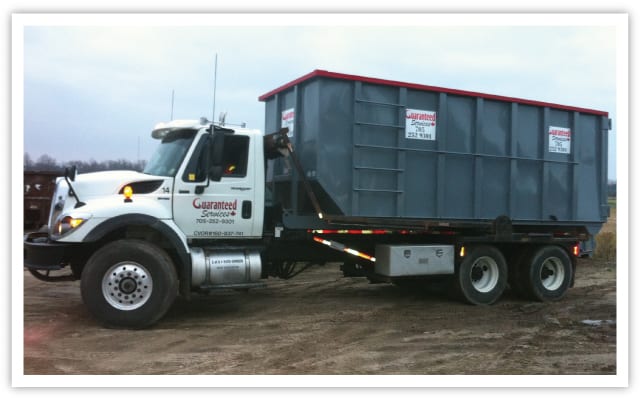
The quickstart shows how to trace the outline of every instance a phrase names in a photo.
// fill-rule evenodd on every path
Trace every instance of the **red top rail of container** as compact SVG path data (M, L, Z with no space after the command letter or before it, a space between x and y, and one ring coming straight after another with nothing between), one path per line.
M531 100L476 92L411 83L353 75L332 72L324 70L315 70L310 73L281 86L260 96L258 101L265 101L276 94L305 81L320 77L348 80L381 85L385 85L427 91L439 92L456 95L479 97L486 99L517 103L522 104L559 109L603 116L608 116L608 112L597 110L570 106Z

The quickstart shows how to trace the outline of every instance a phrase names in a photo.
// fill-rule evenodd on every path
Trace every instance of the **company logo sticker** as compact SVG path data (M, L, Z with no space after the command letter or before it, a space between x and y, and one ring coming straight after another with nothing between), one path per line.
M203 201L199 198L195 198L192 203L192 204L195 209L212 210L237 210L237 199L232 201Z

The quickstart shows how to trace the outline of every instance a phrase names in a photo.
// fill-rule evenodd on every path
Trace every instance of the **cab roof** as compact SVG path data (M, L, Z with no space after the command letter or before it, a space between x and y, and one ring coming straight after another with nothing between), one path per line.
M190 129L199 130L205 128L209 128L213 123L203 117L197 120L174 120L166 122L160 122L152 129L152 138L157 139L162 139L167 136L170 132L181 130ZM247 134L250 133L256 134L261 132L259 130L241 129L232 129L224 126L214 125L216 130L223 130L226 134L241 133Z

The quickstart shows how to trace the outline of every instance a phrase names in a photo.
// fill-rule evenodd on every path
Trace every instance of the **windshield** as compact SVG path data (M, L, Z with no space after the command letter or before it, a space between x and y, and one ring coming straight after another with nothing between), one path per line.
M143 172L149 174L159 176L175 176L194 138L197 131L192 129L170 132L167 136L163 138L161 143L150 159Z

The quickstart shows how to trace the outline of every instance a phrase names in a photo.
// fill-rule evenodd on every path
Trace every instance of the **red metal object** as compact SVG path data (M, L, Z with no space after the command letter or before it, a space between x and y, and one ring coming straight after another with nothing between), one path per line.
M50 171L24 171L24 227L29 228L38 228L48 223L51 202L55 186L56 177L61 176L61 173Z
M309 233L324 234L337 234L360 235L375 235L396 234L400 234L404 235L412 233L412 232L405 230L396 231L392 230L382 229L372 229L368 230L352 229L318 229L316 230L308 230Z
M257 99L264 101L278 93L283 91L300 83L318 77L322 77L347 80L364 82L373 84L400 87L405 87L411 89L423 90L458 95L478 97L492 100L496 100L543 107L547 107L602 116L608 116L608 112L597 110L570 106L538 101L497 95L432 86L398 81L380 79L368 77L338 73L322 70L314 70L314 71L301 77L264 94Z

